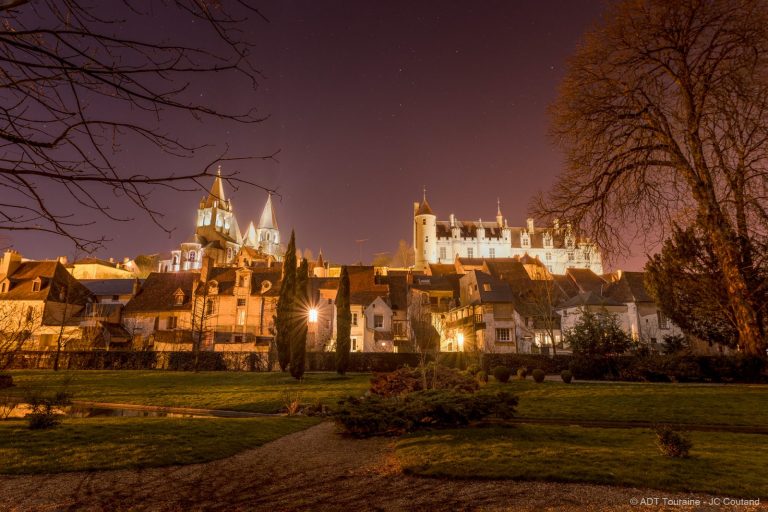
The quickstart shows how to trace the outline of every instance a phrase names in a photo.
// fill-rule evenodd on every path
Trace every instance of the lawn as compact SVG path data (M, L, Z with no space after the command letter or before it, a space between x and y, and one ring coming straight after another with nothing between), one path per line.
M679 423L768 426L768 386L732 384L726 385L650 383L575 383L568 385L558 382L547 381L540 384L528 381L511 381L507 384L491 383L489 387L507 390L519 396L518 416L534 418L557 418L587 420L632 421L649 421Z
M206 372L199 373L159 371L12 371L16 386L11 392L17 395L23 395L29 390L47 392L59 390L65 384L76 400L148 405L222 409L268 413L278 413L285 405L286 401L296 399L305 404L323 403L331 406L339 399L349 395L361 396L368 388L370 374L352 374L342 377L334 373L307 373L303 381L299 382L286 373Z
M36 431L27 430L24 420L0 421L0 474L20 474L150 467L205 462L230 456L316 424L319 420L313 418L279 417L242 419L200 418L183 419L171 418L110 418L66 419L56 430Z
M768 497L768 451L757 448L766 444L768 437L759 435L701 432L690 432L693 447L689 459L671 459L660 455L655 445L655 434L649 430L633 429L613 429L521 425L507 428L480 428L431 432L406 436L397 442L397 455L405 472L424 476L458 478L475 478L583 482L642 487L672 491L694 491L748 498Z

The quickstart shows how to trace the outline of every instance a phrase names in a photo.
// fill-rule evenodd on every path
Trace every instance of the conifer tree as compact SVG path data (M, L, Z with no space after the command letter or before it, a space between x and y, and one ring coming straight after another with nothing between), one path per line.
M306 344L308 329L307 323L308 319L309 296L308 289L309 282L308 271L308 262L303 257L296 278L292 321L293 329L291 330L290 353L290 372L293 377L299 380L302 378L305 371L306 351Z
M336 365L337 371L341 376L345 374L349 365L350 353L351 312L350 307L350 286L347 266L342 266L340 281L336 299L337 317Z
M277 307L276 328L276 343L278 355L278 360L281 370L285 371L288 367L290 360L290 346L296 277L296 260L295 235L292 230L290 241L284 257L280 294Z

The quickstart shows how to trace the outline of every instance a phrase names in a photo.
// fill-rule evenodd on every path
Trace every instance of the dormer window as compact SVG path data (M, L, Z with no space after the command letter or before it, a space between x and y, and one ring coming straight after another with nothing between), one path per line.
M1 283L0 284L0 293L4 293L8 292L9 289L7 280L5 280Z
M41 290L41 280L38 276L33 282L32 286L32 290L33 292L37 292Z
M179 291L177 291L174 296L174 301L175 305L182 305L184 301L184 293Z
M212 295L214 295L218 293L218 282L214 280L211 280L208 284L208 293Z
M522 247L529 247L530 245L530 239L528 235L529 234L523 234L521 237L521 243Z
M188 258L190 262L195 262L197 254L196 251L190 251L188 257Z
M238 286L241 287L246 287L246 276L242 275L238 277Z
M551 248L553 244L552 235L548 232L544 234L543 239L543 243L545 248Z

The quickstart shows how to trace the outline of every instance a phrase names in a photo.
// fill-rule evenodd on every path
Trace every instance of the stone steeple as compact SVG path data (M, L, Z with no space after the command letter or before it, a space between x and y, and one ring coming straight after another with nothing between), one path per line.
M268 229L279 230L278 226L275 213L273 204L271 198L273 194L269 193L268 198L261 215L259 222L258 229Z

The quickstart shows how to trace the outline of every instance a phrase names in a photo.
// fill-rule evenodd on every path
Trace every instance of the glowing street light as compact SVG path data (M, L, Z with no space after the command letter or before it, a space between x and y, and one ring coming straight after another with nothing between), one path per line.
M462 351L463 353L464 345L464 336L461 332L457 334L457 339L458 351Z
M309 322L312 323L317 323L318 319L318 310L315 308L310 308L309 311Z

